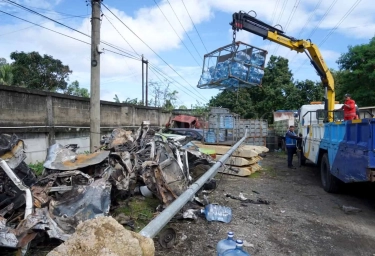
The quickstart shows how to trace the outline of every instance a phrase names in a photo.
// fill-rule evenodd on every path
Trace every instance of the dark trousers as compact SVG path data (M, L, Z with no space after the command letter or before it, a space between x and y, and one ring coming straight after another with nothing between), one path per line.
M287 147L287 156L288 156L287 160L289 168L291 165L292 167L293 156L296 152L296 147L294 146L290 147Z

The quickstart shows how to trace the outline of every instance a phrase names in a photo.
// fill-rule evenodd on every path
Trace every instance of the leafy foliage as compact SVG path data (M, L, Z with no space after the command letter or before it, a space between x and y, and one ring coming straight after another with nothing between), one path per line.
M28 165L34 172L37 176L43 175L42 174L44 169L43 164L43 163L38 161L36 162Z
M336 99L341 100L345 93L349 93L359 106L373 106L375 101L375 92L374 88L375 80L375 37L373 37L368 44L357 45L348 47L348 52L341 55L337 62L339 66L340 70L334 74L336 79Z
M288 60L284 58L280 57L271 56L269 61L265 69L265 73L262 86L253 88L240 88L237 92L225 90L210 100L209 105L212 106L229 108L233 112L238 114L244 118L253 118L268 119L271 123L274 111L282 109L292 110L297 109L303 104L307 104L312 101L322 100L323 94L323 89L320 84L310 80L302 81L293 81L293 76L288 66Z
M80 88L79 83L78 81L73 81L63 92L64 94L76 96L81 97L89 98L91 96L86 88Z
M28 53L22 52L11 52L10 57L14 62L12 63L14 84L26 87L26 88L44 90L49 91L66 90L67 88L69 76L72 72L68 66L63 64L60 60L56 59L49 55L45 55L41 56L38 52L32 52Z
M12 66L9 64L3 64L5 65L0 65L0 84L7 85L12 85L13 83L13 77Z

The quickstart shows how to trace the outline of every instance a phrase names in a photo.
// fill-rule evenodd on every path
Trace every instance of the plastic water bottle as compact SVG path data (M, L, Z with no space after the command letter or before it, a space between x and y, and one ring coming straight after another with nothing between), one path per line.
M238 53L237 51L235 58L234 56L234 60L241 62L249 62L250 60L250 56L244 52L243 51L239 51Z
M258 52L254 53L253 53L251 57L251 64L261 67L263 67L265 59L263 55Z
M209 221L218 221L226 223L229 223L231 220L232 216L232 212L231 208L223 206L210 204L208 205L206 205L205 209L203 209L202 208L201 213L205 214L206 219Z
M235 256L233 255L240 256L250 256L250 254L243 250L243 241L241 240L236 240L236 248L234 249L230 249L226 251L221 255L226 256Z
M218 243L216 248L217 252L217 256L222 256L222 254L226 251L231 249L235 249L236 247L236 243L233 238L234 237L234 233L232 232L228 232L228 234L227 238L220 241Z
M200 86L201 85L207 84L211 82L211 76L209 71L205 71L201 76L201 78L199 82Z

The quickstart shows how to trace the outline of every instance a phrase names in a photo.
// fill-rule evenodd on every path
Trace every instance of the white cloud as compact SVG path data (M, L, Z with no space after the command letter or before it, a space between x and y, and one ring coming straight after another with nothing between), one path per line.
M164 57L172 52L176 55L184 54L190 63L174 63L175 59L169 63L188 81L189 85L184 81L168 67L146 46L119 21L103 7L103 11L106 16L134 48L137 53L146 55L150 62L162 69L165 73L181 83L173 86L179 90L179 99L188 105L193 104L198 98L195 94L208 99L219 91L215 90L194 90L190 85L196 87L202 67L194 62L182 44L179 38L183 39L194 55L198 59L180 24L180 20L187 32L194 32L193 24L180 0L169 0L179 19L177 19L167 1L158 2L161 9L168 18L178 35L174 32L157 6L145 7L131 13L111 7L111 3L104 2L119 18L160 55ZM296 7L294 17L289 16L295 7L296 1L276 0L261 1L257 0L204 0L183 0L195 24L208 23L215 15L224 14L229 23L233 12L256 10L257 18L271 24L280 23L289 35L296 36L301 30L306 37L319 22L332 1L323 1L310 22L305 25L318 1L319 0L301 1ZM17 33L3 35L0 42L0 55L8 59L9 53L16 50L25 52L38 51L42 54L48 54L62 60L64 64L68 64L74 72L70 81L78 79L84 87L89 87L90 81L90 46L37 27L23 29L31 25L13 19L11 24L1 23L0 28L0 35L22 29ZM140 81L141 63L106 51L101 57L101 67L102 99L111 100L116 92L121 99L140 97ZM375 6L370 0L363 0L358 6L345 20L337 30L330 38L341 36L360 38L369 38L369 31L375 31L375 22L374 18ZM257 36L241 30L237 35L237 40L256 45L261 48L269 50L269 56L274 53L288 58L292 69L296 71L307 58L304 54L298 54L276 44L262 41ZM82 35L30 14L23 13L18 8L6 6L0 1L1 10L17 11L16 15L43 25L49 28L90 43L90 39ZM319 28L327 30L335 26L355 2L355 0L337 2L325 19L320 23ZM136 55L104 16L101 26L101 39L124 49L132 54ZM229 26L222 28L220 32L214 30L218 28L212 24L212 31L208 30L200 31L206 42L210 37L210 33L221 33L229 44L232 39L232 32ZM57 4L61 4L59 0L54 1L38 0L28 0L20 2L30 6L51 9ZM63 21L85 33L90 34L91 20L87 18L82 20ZM340 54L332 48L324 47L321 51L327 62L334 62ZM156 76L150 71L150 79L158 81ZM48 13L48 16L60 18L57 13ZM313 38L319 43L324 38ZM117 51L107 46L102 45L104 48ZM287 20L291 17L289 26L287 28ZM310 66L306 65L299 69L303 69ZM278 8L274 8L279 1Z

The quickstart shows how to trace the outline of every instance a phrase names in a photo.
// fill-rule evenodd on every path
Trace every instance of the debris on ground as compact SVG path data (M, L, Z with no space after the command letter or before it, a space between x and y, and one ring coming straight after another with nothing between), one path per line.
M233 199L241 201L241 203L245 203L260 204L265 204L267 205L271 203L267 200L263 200L265 199L257 198L256 200L248 199L250 198L245 198L241 192L239 196L235 196L230 194L225 194L225 196L230 198Z
M177 234L175 230L172 228L167 228L160 232L159 236L158 234L159 239L158 240L160 245L164 248L168 248L168 249L173 247L176 241Z
M153 256L155 252L153 240L142 236L137 233L127 230L114 219L111 217L99 217L95 219L88 220L78 225L74 234L62 244L46 255L51 256L77 256L75 255L86 256Z
M350 206L346 206L344 205L340 208L347 214L352 214L361 212L362 210L358 208Z
M54 144L48 150L43 172L38 178L25 163L24 142L15 135L0 135L0 245L12 248L20 248L25 247L36 237L44 233L51 238L56 238L62 241L66 241L75 233L79 223L100 217L109 215L111 211L117 211L116 217L123 225L128 226L133 230L139 230L139 224L143 219L148 222L153 218L157 210L161 211L174 201L177 197L183 193L194 180L193 176L198 179L201 175L194 172L199 169L207 171L215 162L211 157L194 148L184 147L187 142L185 136L166 137L149 128L149 122L144 121L138 130L134 132L125 130L120 128L114 129L110 135L102 137L101 146L96 152L89 154L81 154L77 153L78 146ZM128 212L119 210L120 201L128 201L122 207L132 209L128 200L138 193L151 200L156 196L159 206L155 206L152 212ZM216 182L211 179L205 187L211 189L216 188ZM198 165L205 168L196 168ZM191 219L195 216L190 214Z

